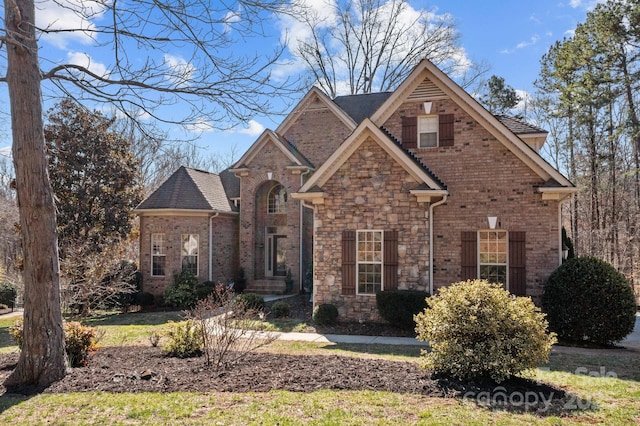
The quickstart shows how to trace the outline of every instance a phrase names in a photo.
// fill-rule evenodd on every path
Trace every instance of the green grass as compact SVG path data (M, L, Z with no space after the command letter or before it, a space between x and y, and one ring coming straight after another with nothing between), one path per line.
M558 386L580 398L572 401L586 409L562 409L547 413L518 413L485 408L470 400L428 397L415 394L395 394L386 392L323 390L306 393L275 391L264 393L166 393L114 394L97 392L57 394L42 394L31 397L0 394L0 416L3 424L22 425L57 424L79 425L146 424L170 425L193 424L256 425L358 425L365 424L388 425L419 425L464 424L484 426L488 424L520 425L601 424L640 424L640 356L637 352L559 349L552 353L549 364L531 373L535 379ZM164 330L169 321L179 321L183 317L178 313L155 312L106 315L84 321L105 331L103 344L148 344L148 334ZM365 345L276 341L261 351L303 356L336 354L372 359L386 359L418 362L421 348L413 346ZM0 351L11 347L6 330L15 319L0 320Z
M9 329L19 317L12 317L10 318L4 318L0 319L0 354L5 353L14 352L18 350L17 346L9 334Z

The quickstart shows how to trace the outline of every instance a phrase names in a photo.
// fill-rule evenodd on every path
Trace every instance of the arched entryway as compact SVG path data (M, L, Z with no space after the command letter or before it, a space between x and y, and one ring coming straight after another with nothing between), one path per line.
M285 277L287 273L287 207L288 195L284 186L278 181L270 180L262 184L256 191L255 209L255 244L256 250L255 265L256 279Z

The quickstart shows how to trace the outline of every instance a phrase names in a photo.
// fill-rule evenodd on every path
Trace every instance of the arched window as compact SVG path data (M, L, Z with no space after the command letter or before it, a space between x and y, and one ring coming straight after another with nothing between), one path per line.
M271 214L286 213L286 208L287 194L285 189L280 183L271 188L268 195L268 213Z

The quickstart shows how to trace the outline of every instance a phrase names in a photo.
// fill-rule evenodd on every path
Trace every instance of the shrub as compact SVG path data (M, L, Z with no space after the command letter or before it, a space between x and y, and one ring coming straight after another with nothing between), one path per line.
M314 308L312 317L314 322L319 325L331 325L336 323L338 316L338 311L334 304L320 304Z
M279 318L289 317L290 313L290 308L289 304L283 301L277 301L272 305L271 312L274 317Z
M547 315L550 328L557 333L560 339L577 343L586 342L605 345L620 341L634 330L636 307L633 291L623 275L611 265L594 257L581 257L568 260L553 272L545 285L541 304Z
M198 280L191 272L183 271L178 274L175 274L173 283L165 289L164 296L164 303L168 306L183 308L190 308L194 306L198 300L196 292L196 288L198 285Z
M201 284L196 285L195 290L197 300L203 300L205 299L215 292L216 288L216 283L212 281L206 281Z
M394 326L402 329L409 330L415 329L416 325L414 318L415 315L423 311L427 306L426 298L429 297L429 293L424 291L410 290L397 290L393 291L386 291L377 293L376 296L377 307L381 317Z
M293 289L294 281L292 275L292 273L290 267L287 271L285 279L285 294L287 294L291 293Z
M135 294L134 303L143 307L153 305L155 297L152 293L144 292L140 292Z
M15 307L15 303L17 296L17 289L15 285L11 283L7 282L2 282L0 285L0 304L6 305L11 308Z
M9 308L8 306L2 303L0 303L0 310L4 310Z
M259 311L263 310L264 306L264 298L258 294L250 293L245 293L237 295L233 302L232 307L234 311L242 312L251 311Z
M90 354L98 348L97 343L97 333L95 328L83 325L78 322L69 322L64 324L64 331L65 349L69 362L72 367L77 367L86 366L89 360ZM9 334L21 350L23 342L23 320L17 320L9 329Z
M203 339L201 327L195 320L187 320L180 323L172 323L166 333L166 337L168 338L168 342L164 349L167 355L172 357L185 358L193 357L202 355Z
M443 288L429 300L428 308L416 316L418 340L430 342L431 351L423 351L423 367L435 370L439 374L449 375L462 380L489 379L499 382L546 362L552 346L556 341L554 333L548 333L545 316L529 298L512 296L500 286L483 280L476 280L456 283L449 287Z
M235 292L239 294L243 293L246 288L246 284L247 282L245 274L244 268L240 267L238 271L237 277L235 279L233 288Z

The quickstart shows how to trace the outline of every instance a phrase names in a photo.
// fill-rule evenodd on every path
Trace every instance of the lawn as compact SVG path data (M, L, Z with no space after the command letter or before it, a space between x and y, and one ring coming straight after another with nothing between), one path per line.
M272 391L263 393L229 392L118 393L90 392L55 394L42 394L31 397L4 394L0 396L0 416L2 423L15 425L62 424L205 424L242 425L246 424L279 425L309 424L326 425L373 424L385 425L408 424L523 424L640 424L640 353L627 351L569 350L560 348L554 351L549 364L532 372L535 379L558 386L578 396L559 415L493 410L483 407L482 398L461 399L428 397L421 394L321 389L311 392ZM299 356L318 355L339 355L359 358L366 362L377 359L417 362L420 348L404 346L312 343L278 341L261 350L278 354ZM107 315L87 321L105 332L102 345L149 345L148 335L153 332L161 332L169 321L181 320L180 313L142 313ZM14 321L0 320L0 351L15 350L5 331Z

